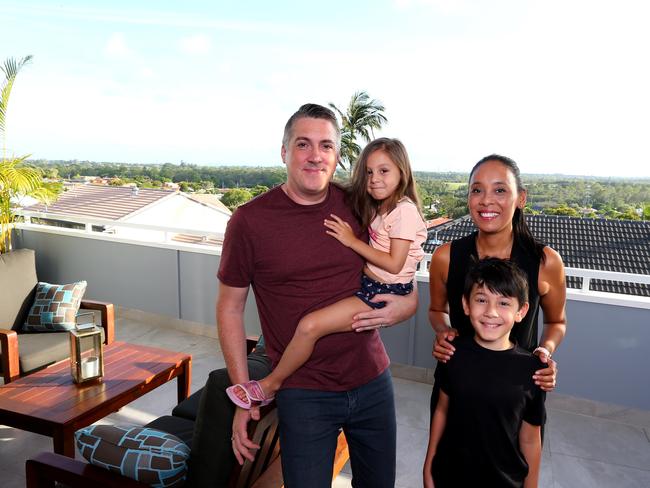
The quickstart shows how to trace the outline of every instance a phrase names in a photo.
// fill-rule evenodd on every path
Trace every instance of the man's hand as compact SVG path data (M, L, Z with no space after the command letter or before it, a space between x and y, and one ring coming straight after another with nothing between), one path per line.
M386 306L382 308L359 313L353 317L352 329L357 332L392 326L409 318L417 311L417 294L415 290L408 295L403 296L392 294L382 294L374 296L371 302L386 302Z
M232 448L235 456L239 464L243 466L244 458L254 462L254 455L251 450L259 449L260 446L252 442L248 437L247 427L250 420L259 420L260 416L259 407L253 407L249 410L247 410L237 407L234 415L232 427Z
M556 386L557 370L558 372L557 364L555 361L545 354L541 353L538 356L542 362L547 364L546 368L536 371L533 377L535 384L539 386L544 392L550 392L554 390Z
M452 327L446 330L436 333L436 337L432 354L438 361L445 363L449 360L454 353L455 348L451 343L458 335L458 331Z
M327 229L325 233L335 238L340 242L347 247L351 246L353 242L357 239L350 225L334 214L331 214L332 220L326 219L324 220L324 224Z

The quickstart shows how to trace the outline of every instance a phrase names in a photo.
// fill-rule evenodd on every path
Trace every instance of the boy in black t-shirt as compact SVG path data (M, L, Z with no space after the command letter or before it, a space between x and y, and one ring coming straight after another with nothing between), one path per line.
M532 380L533 372L543 367L538 358L509 340L510 330L526 316L528 289L526 276L513 262L487 257L477 262L469 272L465 282L463 306L472 323L475 333L474 338L458 338L453 360L439 366L440 394L432 421L429 443L423 471L424 488L440 488L473 486L507 488L512 487L537 488L541 455L541 426L545 421L544 393Z

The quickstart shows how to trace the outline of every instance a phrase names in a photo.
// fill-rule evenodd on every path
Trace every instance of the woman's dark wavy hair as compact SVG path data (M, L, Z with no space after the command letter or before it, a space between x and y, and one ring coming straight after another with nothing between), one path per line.
M512 220L513 227L514 241L521 244L524 249L543 262L545 261L545 256L543 251L544 245L537 240L532 234L526 222L523 210L516 207ZM469 178L470 183L476 170L483 164L489 161L497 161L504 165L512 173L515 178L518 192L526 191L521 179L520 171L517 164L513 159L497 154L493 154L483 158L475 164L470 173Z

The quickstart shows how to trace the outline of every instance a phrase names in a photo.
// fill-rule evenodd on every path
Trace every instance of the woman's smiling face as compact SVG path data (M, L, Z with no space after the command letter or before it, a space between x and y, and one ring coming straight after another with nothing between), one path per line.
M501 231L507 228L511 230L514 212L518 208L523 209L526 198L526 192L518 190L515 176L509 168L499 161L489 160L477 167L472 175L469 183L468 200L468 206L471 218L481 232L488 232L492 233Z

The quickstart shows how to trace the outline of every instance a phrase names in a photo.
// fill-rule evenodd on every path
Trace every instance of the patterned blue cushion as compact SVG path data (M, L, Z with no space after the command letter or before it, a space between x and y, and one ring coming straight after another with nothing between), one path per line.
M80 430L75 433L77 447L85 459L92 464L121 474L154 487L171 487L182 486L185 481L190 450L186 444L174 435L150 428L114 425L95 425Z
M41 282L37 283L35 298L23 328L24 331L35 331L39 332L72 330L75 326L75 318L80 306L81 301L87 286L87 281L80 282L64 285L58 285Z

